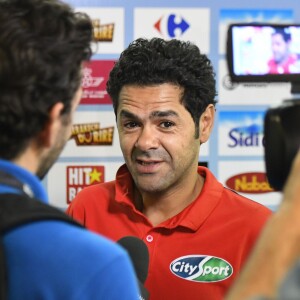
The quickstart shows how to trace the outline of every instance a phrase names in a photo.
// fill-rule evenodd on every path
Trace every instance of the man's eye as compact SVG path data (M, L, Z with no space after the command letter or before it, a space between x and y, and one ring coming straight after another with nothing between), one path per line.
M162 122L161 125L161 127L165 128L169 128L175 125L173 124L175 123L168 121L164 122Z
M138 126L138 123L134 122L128 122L124 124L124 127L127 128L134 128Z

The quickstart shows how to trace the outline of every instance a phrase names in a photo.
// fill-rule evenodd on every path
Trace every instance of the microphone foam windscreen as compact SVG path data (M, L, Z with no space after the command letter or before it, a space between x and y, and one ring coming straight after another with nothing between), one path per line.
M136 237L132 236L125 236L116 242L120 245L127 251L133 264L136 274L140 282L144 283L146 279L148 274L149 260L149 254L148 249L145 243L140 239Z

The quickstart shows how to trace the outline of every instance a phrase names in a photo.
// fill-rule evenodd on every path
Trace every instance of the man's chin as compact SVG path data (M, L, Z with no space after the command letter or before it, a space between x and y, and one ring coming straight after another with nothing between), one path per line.
M46 169L47 168L43 168L36 173L36 176L42 181L45 177L50 169L52 165L51 166Z
M36 176L41 180L43 180L48 173L49 171L56 161L60 152L61 151L54 151L45 159L41 162L39 167L36 173Z
M153 194L155 194L163 192L165 189L165 187L160 183L162 182L156 182L152 180L153 181L142 180L138 180L136 183L137 188L142 192Z
M63 139L62 139L57 142L56 146L53 147L40 161L39 167L36 173L36 176L40 179L42 180L47 174L50 169L57 160L59 157L64 147L66 141Z

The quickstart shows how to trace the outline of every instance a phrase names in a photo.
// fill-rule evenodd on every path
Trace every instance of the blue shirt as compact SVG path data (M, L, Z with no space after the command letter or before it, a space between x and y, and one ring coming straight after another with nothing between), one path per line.
M12 300L29 299L61 300L76 299L80 300L93 299L133 300L138 299L138 288L132 265L126 252L118 245L99 235L61 221L47 220L26 224L6 233L3 238L8 279L8 299ZM8 161L0 160L0 170L10 174L27 185L32 192L33 196L43 202L47 203L47 195L39 179L31 173ZM0 183L0 193L20 193L18 189Z

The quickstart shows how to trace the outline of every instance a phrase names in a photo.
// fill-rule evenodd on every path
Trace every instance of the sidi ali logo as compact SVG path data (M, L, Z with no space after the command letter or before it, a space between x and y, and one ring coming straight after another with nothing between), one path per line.
M255 194L262 193L274 192L273 188L270 186L267 180L266 174L262 172L249 172L247 173L243 173L235 175L229 178L226 182L226 186L238 192Z
M104 182L104 166L68 166L66 169L66 179L67 185L66 183L67 193L67 203L69 204L74 198L77 194L79 192L85 187L91 185L99 183Z
M222 281L230 277L233 273L233 269L230 263L223 259L218 257L203 255L189 255L180 257L171 262L170 267L171 272L175 275L183 279L191 281L200 282L207 282L205 283Z

